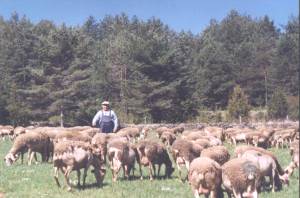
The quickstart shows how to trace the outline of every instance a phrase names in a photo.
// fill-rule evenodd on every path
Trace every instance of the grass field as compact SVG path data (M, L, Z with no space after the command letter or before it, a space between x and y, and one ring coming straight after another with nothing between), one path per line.
M193 197L192 193L188 184L180 182L177 177L177 171L174 172L171 179L163 179L151 181L145 179L142 181L138 179L128 181L122 179L122 172L119 174L120 178L117 183L112 183L111 178L111 173L109 169L107 169L107 173L104 180L104 184L102 188L97 188L92 185L96 182L93 175L89 170L87 181L87 187L85 190L81 190L74 188L72 192L67 192L62 175L60 173L60 181L64 188L59 188L57 187L53 178L53 169L51 163L33 164L32 166L22 165L19 160L12 166L8 167L7 168L3 160L5 155L9 150L12 144L11 141L8 140L0 143L0 157L2 161L0 164L0 192L5 194L5 197L11 197L16 198L20 197L24 198L31 197L61 197L65 198L72 197L128 197L132 198L139 197L171 198L178 197ZM299 171L297 170L290 179L290 186L286 187L281 191L276 193L266 192L260 193L259 196L262 197L299 198ZM284 167L288 165L291 159L288 149L271 149L271 151L275 153L279 160L280 164ZM72 182L76 182L76 172L72 172L71 176ZM233 148L226 144L232 154ZM144 170L144 176L148 174L148 170ZM138 171L134 174L138 176Z

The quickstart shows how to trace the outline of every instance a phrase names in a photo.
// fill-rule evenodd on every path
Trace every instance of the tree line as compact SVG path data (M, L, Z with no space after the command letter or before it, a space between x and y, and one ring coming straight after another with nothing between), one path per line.
M35 121L57 126L62 117L65 125L88 125L103 100L109 100L122 122L182 122L191 120L203 110L215 110L226 109L234 87L239 86L245 93L251 108L266 107L275 90L283 91L289 104L297 106L299 95L299 18L291 16L288 22L280 30L268 16L256 18L232 10L221 22L212 19L207 27L199 34L183 31L177 33L156 17L145 21L135 16L130 18L125 14L110 16L98 20L91 16L80 26L57 25L47 20L42 20L35 24L25 17L20 17L16 12L8 19L0 18L0 123L4 124L25 125ZM298 119L299 111L292 115Z

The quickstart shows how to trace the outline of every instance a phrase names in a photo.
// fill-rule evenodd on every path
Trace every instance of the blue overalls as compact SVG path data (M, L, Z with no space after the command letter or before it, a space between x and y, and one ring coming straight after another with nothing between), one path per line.
M113 132L114 127L114 123L112 119L111 112L111 110L109 114L110 115L104 115L103 111L102 110L102 115L101 120L99 125L100 127L100 131L103 133L109 133Z

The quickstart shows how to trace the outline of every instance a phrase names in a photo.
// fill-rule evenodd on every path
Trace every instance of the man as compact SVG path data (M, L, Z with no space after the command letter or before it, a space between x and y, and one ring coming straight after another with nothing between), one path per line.
M118 119L116 115L113 110L110 109L110 106L108 101L104 101L103 103L102 101L102 110L98 111L96 115L94 117L92 122L92 126L96 126L97 121L99 123L100 131L103 133L108 133L115 132L117 131L118 123Z

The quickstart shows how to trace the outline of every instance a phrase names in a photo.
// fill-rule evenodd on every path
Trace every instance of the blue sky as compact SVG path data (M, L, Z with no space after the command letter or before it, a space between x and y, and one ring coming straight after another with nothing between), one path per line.
M31 21L36 23L42 19L47 19L53 21L58 25L64 22L68 25L81 25L91 15L97 19L101 19L106 15L115 15L124 12L130 17L134 15L141 19L146 20L154 16L160 19L171 28L177 31L185 30L186 31L190 30L194 33L200 33L209 23L210 19L214 18L220 21L227 15L230 10L234 9L243 14L248 14L255 18L261 17L267 14L279 29L281 25L285 25L291 15L298 16L299 10L298 0L0 0L0 15L7 19L12 15L10 14L15 11L21 15L26 15Z

